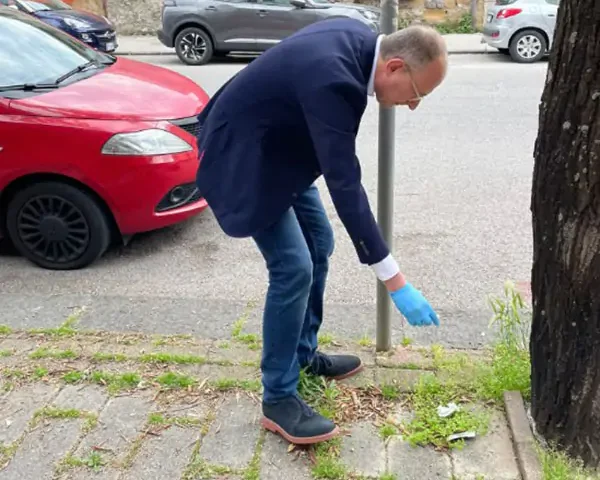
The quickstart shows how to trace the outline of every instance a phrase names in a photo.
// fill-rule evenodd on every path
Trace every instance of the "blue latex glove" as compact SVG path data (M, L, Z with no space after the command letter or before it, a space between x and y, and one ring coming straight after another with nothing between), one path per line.
M406 283L405 286L400 289L390 293L392 299L397 308L407 320L411 326L427 326L434 325L439 326L439 318L428 302L423 296L421 292L415 288L410 283Z

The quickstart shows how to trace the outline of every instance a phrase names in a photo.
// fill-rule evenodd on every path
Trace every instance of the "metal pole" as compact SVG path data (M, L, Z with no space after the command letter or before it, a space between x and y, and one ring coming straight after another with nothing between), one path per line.
M394 173L395 107L384 107L380 105L379 110L378 174L378 222L385 240L389 247L393 249L393 196ZM377 314L376 351L388 351L391 347L391 326L390 311L391 301L385 285L377 281ZM381 0L381 15L380 24L381 32L385 34L394 33L397 29L397 12L398 0Z

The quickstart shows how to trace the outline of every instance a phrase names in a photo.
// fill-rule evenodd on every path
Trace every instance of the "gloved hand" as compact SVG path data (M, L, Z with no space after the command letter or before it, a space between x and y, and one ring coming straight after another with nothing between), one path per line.
M411 326L427 326L434 325L439 326L439 318L428 302L423 296L422 293L407 282L402 288L390 293L391 298L398 309L407 320Z

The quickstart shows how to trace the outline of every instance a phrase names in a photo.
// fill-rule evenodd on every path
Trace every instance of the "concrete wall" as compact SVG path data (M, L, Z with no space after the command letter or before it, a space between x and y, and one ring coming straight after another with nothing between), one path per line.
M154 34L156 30L160 25L160 14L161 0L68 0L75 8L79 8L107 16L115 25L120 35ZM471 13L471 0L398 0L399 10L398 14L399 26L407 25L414 22L424 22L432 24L449 23L456 23L466 14ZM477 26L482 27L486 6L486 0L477 0ZM379 6L381 0L355 0L355 3L369 4Z

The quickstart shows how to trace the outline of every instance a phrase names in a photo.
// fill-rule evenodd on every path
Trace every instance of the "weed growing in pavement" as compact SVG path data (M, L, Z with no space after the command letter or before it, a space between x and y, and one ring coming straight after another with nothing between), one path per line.
M0 350L0 357L8 357L13 355L13 352L9 350Z
M134 372L129 372L120 374L98 371L93 371L89 377L92 382L106 386L109 394L115 394L121 391L135 388L140 384L141 380L140 375Z
M8 335L12 333L12 328L6 325L0 325L0 335Z
M42 367L37 367L34 369L33 376L37 379L41 379L47 376L48 372L48 370Z
M542 474L544 480L600 480L600 472L594 472L584 467L581 461L572 459L564 453L552 448L543 449L538 446L538 453L542 466Z
M43 347L36 350L29 355L29 358L34 359L42 359L46 358L59 359L74 359L78 358L78 354L70 350L55 350Z
M335 381L327 381L324 377L307 374L305 369L301 369L298 387L298 393L302 398L322 415L329 419L333 420L336 412L336 400L340 393Z
M379 480L397 480L397 476L396 475L389 473L385 473L387 474L382 474L379 478Z
M206 364L206 358L198 356L182 354L160 353L148 353L140 356L138 360L144 363L171 364Z
M342 480L346 478L348 473L347 469L339 460L339 456L341 445L341 438L337 437L329 441L318 444L314 446L315 456L315 463L312 469L312 474L315 479L338 480Z
M430 444L444 448L461 447L465 441L449 442L447 438L450 434L473 431L480 435L486 433L489 415L485 410L480 412L463 407L448 418L440 418L437 411L437 406L444 406L451 402L460 403L468 402L490 404L494 406L501 406L503 391L508 390L519 390L525 398L529 397L530 387L529 376L530 368L529 357L523 335L525 305L520 295L508 281L504 288L505 299L493 299L489 302L494 312L492 323L500 326L500 336L498 341L493 345L489 359L476 360L465 354L448 355L441 346L432 346L431 351L436 375L425 375L421 377L410 397L415 413L415 418L403 426L411 443L419 445Z
M332 346L334 343L334 338L332 334L326 333L322 333L318 335L318 344L321 346Z
M249 465L244 472L243 477L244 480L259 480L260 476L260 461L265 439L265 433L266 432L262 431L257 442L253 456L253 457Z
M34 334L39 334L62 337L72 336L78 333L75 327L84 311L84 309L79 309L69 316L59 327L55 328L33 329L28 330L29 333Z
M396 435L399 433L398 428L394 425L390 423L386 423L380 427L379 432L380 436L385 440L386 440L391 437Z
M414 343L412 339L408 337L404 336L401 342L402 346L406 346L405 347L412 345Z
M359 339L358 344L363 347L371 347L373 346L373 342L371 338L366 334Z
M246 322L246 318L241 318L234 323L232 334L232 338L236 341L243 344L247 345L249 349L254 350L258 350L260 347L260 342L256 334L246 334L242 333L243 328Z
M192 377L188 375L171 372L166 372L156 378L156 382L163 387L169 389L188 388L197 384L197 380Z
M257 380L239 380L227 378L221 378L209 383L216 389L222 391L226 391L234 389L238 389L255 392L260 392L262 385L261 381Z
M102 466L106 465L106 462L102 456L99 452L91 452L87 457L83 458L78 458L70 455L64 458L61 463L61 467L86 467L96 472L100 470ZM60 471L63 469L59 467Z
M124 362L130 359L125 354L117 353L112 353L96 352L92 357L93 360L99 362Z

